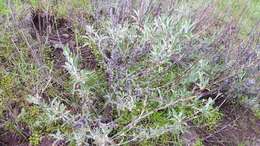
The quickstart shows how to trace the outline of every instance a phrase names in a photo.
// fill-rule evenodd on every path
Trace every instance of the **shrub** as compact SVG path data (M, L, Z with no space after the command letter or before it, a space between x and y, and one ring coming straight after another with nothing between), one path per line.
M45 5L40 5L45 2L29 1L35 9L39 8L43 13L68 25L64 16L70 15L75 17L66 20L76 24L68 27L73 39L64 43L59 36L68 34L58 34L59 43L53 45L47 37L53 37L52 31L62 33L61 28L51 28L50 34L37 34L39 30L34 30L37 37L21 31L16 32L18 41L13 43L18 51L15 57L9 60L8 55L13 53L10 46L4 46L6 52L0 57L13 62L10 75L6 70L0 72L3 77L0 78L1 93L0 110L13 95L16 100L19 94L12 94L11 88L19 88L22 93L23 107L13 121L25 124L30 130L29 139L30 145L39 145L42 137L49 134L54 140L54 145L62 142L73 145L118 145L139 144L144 145L169 144L182 145L182 134L192 126L205 128L209 131L213 131L223 115L219 110L220 102L238 100L242 98L257 111L256 102L259 96L259 81L255 74L259 68L259 57L257 39L258 34L254 28L245 41L240 41L239 30L236 20L227 21L218 17L214 10L215 3L201 0L196 4L191 1L177 1L161 8L165 4L155 1L141 1L140 3L128 0L116 1L115 5L99 5L99 1L94 2L74 1L69 2L61 1L63 5L50 2ZM89 48L98 62L95 68L81 67L81 63L87 61L81 48ZM52 56L60 48L61 68L56 68L54 64L55 60ZM85 17L78 17L69 12L74 8L77 8L76 12L82 13L81 8L85 9L89 8ZM203 145L202 140L198 139L194 145ZM8 28L13 31L17 30L16 25ZM49 26L60 27L56 23ZM0 42L9 42L5 40L1 38ZM29 44L34 42L40 43L35 45ZM86 20L93 18L93 21Z

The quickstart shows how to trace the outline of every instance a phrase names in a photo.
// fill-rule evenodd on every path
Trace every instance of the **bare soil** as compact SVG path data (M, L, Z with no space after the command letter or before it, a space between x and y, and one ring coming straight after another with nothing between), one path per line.
M96 68L97 66L97 62L95 57L91 49L85 46L79 46L82 44L76 44L75 35L76 35L73 31L73 25L72 27L73 20L72 20L65 18L55 18L53 14L45 12L39 10L35 10L37 11L32 12L32 24L35 30L32 35L35 39L41 40L42 42L46 42L53 50L51 54L55 63L55 68L62 68L65 62L65 59L63 53L63 47L65 46L69 47L71 51L75 53L75 52L79 53L81 58L79 59L81 60L80 64L80 68L87 68L92 70Z
M236 105L231 103L225 103L220 109L224 116L223 118L217 127L217 130L212 133L209 133L203 138L205 145L211 146L213 145L226 146L236 146L240 144L242 144L248 146L259 146L260 144L260 119L257 119L251 110L247 108L240 105Z
M236 146L240 145L251 146L260 146L260 119L257 119L253 113L250 109L230 102L225 102L220 108L220 112L223 113L223 117L216 127L216 130L210 131L206 130L206 128L201 128L195 127L192 123L188 123L191 127L183 136L184 141L187 146L194 146L197 139L201 139L205 146Z

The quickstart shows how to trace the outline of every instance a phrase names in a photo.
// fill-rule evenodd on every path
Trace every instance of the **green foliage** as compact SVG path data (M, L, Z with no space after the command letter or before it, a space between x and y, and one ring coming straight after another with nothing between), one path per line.
M70 73L72 81L71 79L71 81L73 89L72 88L72 93L74 93L77 89L76 90L76 86L80 86L81 90L78 90L79 92L81 91L85 91L80 93L81 95L85 94L85 95L96 92L100 94L106 90L106 85L103 73L101 72L96 71L91 71L86 69L82 70L80 70L78 66L79 64L79 60L78 56L74 54L67 48L65 48L64 51L64 56L66 57L67 61L65 64L64 68Z
M212 131L210 130L214 130L215 126L216 127L218 122L222 119L222 113L220 113L217 109L213 107L211 99L209 99L205 106L201 105L199 106L203 106L202 107L200 111L201 112L199 116L194 119L193 122L198 125L201 125L206 126L207 130Z
M151 23L148 18L148 20L144 26L144 28L142 32L142 41L144 42L148 41L148 40L152 42L154 47L151 53L151 59L155 62L163 63L168 60L170 56L173 52L177 53L181 51L182 49L182 45L181 47L182 42L191 37L192 37L192 27L191 20L183 16L183 18L179 18L181 14L177 13L176 16L161 16L157 18L155 18Z
M41 136L37 133L33 133L29 138L29 141L32 146L38 146L40 144L40 140Z
M19 119L20 121L25 123L29 126L32 131L36 131L38 129L43 129L38 127L44 126L44 121L40 120L43 116L43 114L41 110L36 106L32 106L32 107L23 108L21 114L19 115Z
M1 78L0 78L1 94L3 96L9 97L12 96L13 93L12 92L13 84L14 80L14 76L9 73L4 73L4 71L1 71L0 74Z
M3 112L4 111L6 107L5 107L10 99L15 98L12 96L14 96L13 92L14 84L14 76L12 74L4 72L3 70L0 70L0 117L2 116Z
M0 15L4 15L9 14L10 11L7 6L7 2L4 0L0 0Z
M89 12L91 11L90 2L89 0L73 0L69 1L61 1L57 2L54 6L55 12L59 17L64 17L69 16L67 15L71 12L70 11L78 12L77 11L81 12L86 11L84 12Z
M260 119L260 109L256 109L254 112L256 117L259 119Z
M199 87L201 89L205 89L207 86L209 82L210 76L210 74L208 74L213 72L213 66L210 66L209 62L206 60L199 60L199 61L196 65L191 71L188 75L184 80L184 84L188 86L188 85L192 83L196 83Z
M196 141L194 145L195 146L204 146L203 143L202 139L198 138L200 139L196 139Z
M71 128L70 128L69 124L62 124L61 121L60 117L57 117L61 114L65 114L67 113L62 113L58 110L64 110L62 104L57 103L53 103L53 105L49 108L44 105L41 105L45 107L34 106L25 108L23 108L18 118L18 122L19 121L26 124L30 129L33 133L41 134L52 133L57 131L61 131L65 133L67 133L71 132ZM32 101L32 98L31 101L36 103L38 101Z
M63 0L58 0L60 1L54 0L43 1L37 0L26 0L26 1L22 3L28 3L29 5L35 9L38 9L50 11L50 10L54 13L59 17L66 17L73 12L73 13L84 12L91 12L91 8L90 1L88 0L69 0L71 1ZM16 3L20 3L22 6L21 1L22 0L16 0Z
M241 36L246 36L251 30L252 27L256 25L256 24L259 19L260 12L259 11L260 5L260 1L258 0L251 0L247 1L241 0L228 0L230 1L224 0L220 0L218 3L218 5L222 12L223 11L228 10L230 16L231 14L235 19L239 19L242 20L242 19L244 20L240 22L241 27L241 31L239 32L243 35ZM228 15L227 17L229 17Z
M176 146L181 146L182 144L180 140L181 139L176 139L177 136L173 134L167 133L166 134L162 134L162 135L156 138L142 141L140 143L141 146L155 146L157 143L163 145L168 145L170 141L172 142L170 143Z
M1 47L0 54L0 59L3 63L4 62L8 61L8 59L13 52L15 50L12 47L11 43L12 45L12 43L10 39L10 35L12 34L10 34L3 29L3 30L0 31L3 35L0 36L0 49ZM0 26L3 27L5 26Z
M129 123L135 118L139 116L141 114L142 110L149 111L153 110L154 109L158 108L159 104L158 102L154 101L148 101L148 102L146 106L147 107L143 107L143 103L141 102L136 103L135 108L130 111L129 110L121 111L120 112L120 116L117 121L118 125L123 126ZM163 126L171 122L172 121L167 118L167 111L159 111L161 112L156 112L152 114L141 122L146 127L152 127Z
M222 118L222 113L219 112L218 109L214 108L212 99L207 100L209 101L203 101L195 100L193 103L181 105L174 109L172 112L182 113L186 116L184 117L193 117L192 122L196 125L204 127L206 127L207 130L214 130L214 129L217 125L217 124Z

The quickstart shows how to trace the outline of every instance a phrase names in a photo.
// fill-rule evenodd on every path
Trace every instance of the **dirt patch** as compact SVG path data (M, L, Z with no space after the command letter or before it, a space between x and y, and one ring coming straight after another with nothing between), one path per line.
M3 132L0 132L0 146L27 146L29 145L27 140L21 136L17 135L18 134L8 132L4 132L4 130L2 129L0 129Z
M23 136L15 134L16 133L7 132L0 135L0 146L28 146L32 145L28 142L29 137L25 138ZM52 145L59 146L64 146L66 145L65 142L56 142L54 145L54 140L49 137L45 136L43 136L40 141L40 142L39 146L54 146Z
M232 146L236 146L240 144L248 145L253 146L259 146L260 144L260 119L256 118L251 110L243 106L230 103L226 103L222 105L220 109L224 116L222 120L216 128L217 130L212 133L207 134L207 135L204 139L205 146L206 145L214 145L225 146L227 145Z
M45 35L43 34L47 35L45 34L50 33L52 27L53 29L54 25L54 20L55 22L54 16L46 12L40 10L36 10L32 12L32 18L33 26L35 29L33 30L37 30L36 34L37 33L40 35Z
M188 145L193 146L198 138L202 140L204 145L207 146L236 146L241 144L247 146L259 146L260 144L260 119L256 118L251 110L245 107L229 102L225 102L220 108L220 112L224 114L222 119L218 124L215 131L208 131L203 128L194 127L192 123L189 123L190 127L191 127L188 132L184 133L183 138L184 141L186 145Z
M72 52L76 53L76 52L80 54L80 68L87 68L92 70L96 68L97 66L97 62L95 57L90 48L86 47L82 47L78 44L76 44L75 38L75 34L73 31L73 24L72 26L73 21L67 18L57 18L52 14L50 12L46 12L38 10L32 12L32 24L34 28L35 32L32 35L34 38L40 40L40 41L45 43L50 46L53 50L50 54L54 61L55 68L62 68L65 63L65 59L63 53L63 47L69 47Z

